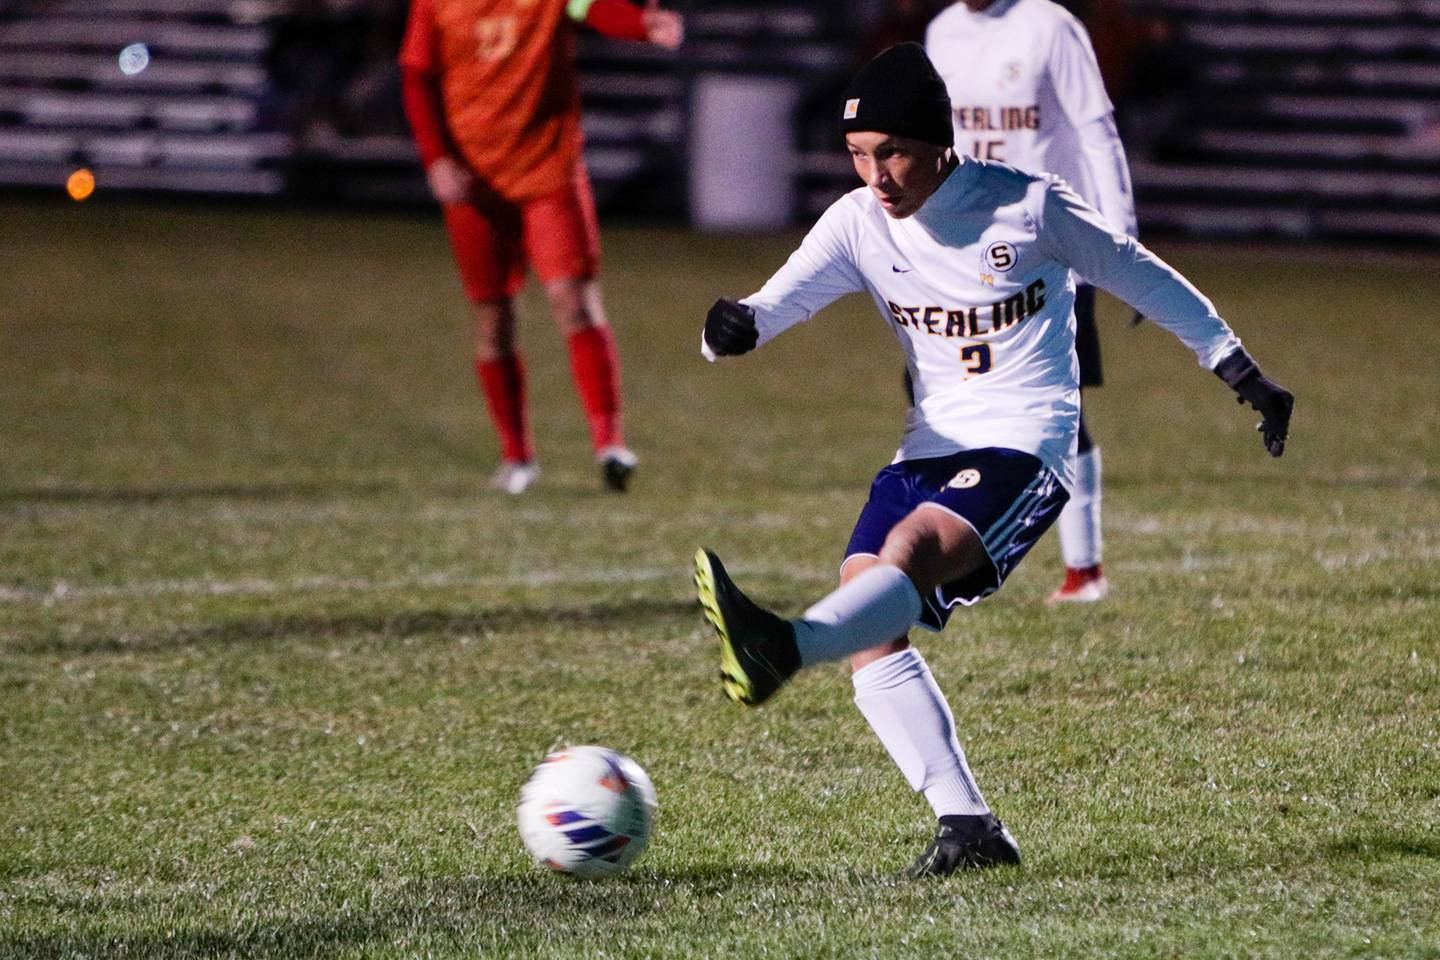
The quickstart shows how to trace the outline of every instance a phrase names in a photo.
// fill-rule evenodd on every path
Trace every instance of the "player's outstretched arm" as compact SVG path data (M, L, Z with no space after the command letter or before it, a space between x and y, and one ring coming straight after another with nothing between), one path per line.
M1236 392L1238 403L1248 403L1261 414L1263 420L1256 426L1271 457L1280 457L1283 453L1294 403L1293 393L1264 376L1256 362L1243 347L1239 347L1220 361L1214 369L1215 374Z
M824 213L789 259L757 292L741 300L719 299L708 312L702 342L702 354L711 361L722 356L737 356L757 348L793 326L807 320L840 297L864 289L864 282L852 254L851 236L859 207L843 198Z
M1175 270L1133 238L1120 233L1064 184L1054 180L1046 186L1040 221L1040 239L1050 254L1172 333L1194 351L1200 363L1213 371L1237 393L1241 403L1249 403L1263 415L1259 428L1266 449L1276 458L1283 453L1294 398L1287 390L1267 378L1208 299Z
M722 298L716 301L707 314L702 340L702 353L709 359L725 356L737 356L752 351L758 343L759 333L754 311L751 307L734 300Z
M678 12L660 9L659 0L648 0L642 15L646 29L647 41L673 51L682 45L684 38L683 17Z
M683 19L679 13L659 8L658 0L649 0L643 8L626 0L570 0L568 10L572 18L608 37L649 42L673 50L682 45L684 37Z

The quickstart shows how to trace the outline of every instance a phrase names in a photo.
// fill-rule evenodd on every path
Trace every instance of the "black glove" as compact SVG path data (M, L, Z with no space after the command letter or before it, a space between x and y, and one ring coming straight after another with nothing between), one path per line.
M1264 376L1251 356L1242 346L1226 356L1214 369L1215 374L1236 392L1238 403L1248 403L1263 416L1256 429L1262 434L1264 446L1273 458L1283 455L1291 414L1294 404L1294 397L1289 391Z
M722 298L716 301L707 314L703 336L705 342L717 356L738 356L754 349L758 341L758 332L754 312L751 308L736 301Z

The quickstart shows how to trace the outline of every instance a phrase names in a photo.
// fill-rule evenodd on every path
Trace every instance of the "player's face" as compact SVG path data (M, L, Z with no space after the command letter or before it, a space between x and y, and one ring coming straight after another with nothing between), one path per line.
M889 216L901 220L915 213L944 180L948 169L945 148L906 137L874 132L854 132L846 135L846 141L856 172L871 190Z

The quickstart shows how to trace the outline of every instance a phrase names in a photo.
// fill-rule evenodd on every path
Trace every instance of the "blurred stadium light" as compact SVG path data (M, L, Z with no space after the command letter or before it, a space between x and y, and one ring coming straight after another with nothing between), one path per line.
M406 14L405 0L0 0L0 184L60 189L77 166L93 168L106 189L238 194L348 202L423 202L426 196L399 106L394 56ZM1090 25L1127 133L1143 227L1198 234L1438 239L1440 231L1440 0L1068 0ZM773 116L777 101L792 115L789 136L765 135L784 181L758 207L753 225L805 220L851 186L854 177L835 143L831 101L865 51L921 25L934 2L686 1L674 4L688 16L688 43L679 56L584 34L579 47L589 161L599 201L609 214L706 218L703 185L725 180L713 148L735 106L707 114L700 91L753 91ZM143 44L149 62L136 71L135 44ZM737 138L754 135L733 117Z

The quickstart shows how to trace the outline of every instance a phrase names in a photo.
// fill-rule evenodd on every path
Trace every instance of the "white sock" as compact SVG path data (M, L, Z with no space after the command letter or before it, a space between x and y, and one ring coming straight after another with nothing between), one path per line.
M802 619L794 621L795 637L803 665L844 658L852 654L905 636L921 613L921 600L909 577L894 565L878 565L870 568L836 590L806 611Z
M1088 452L1077 454L1075 461L1075 480L1070 499L1062 510L1057 522L1063 561L1067 567L1078 569L1096 566L1102 562L1103 540L1101 528L1102 466L1100 447L1092 447Z
M913 789L924 792L937 817L948 815L980 815L990 811L975 782L955 733L952 714L922 655L911 647L872 662L852 675L856 704Z

